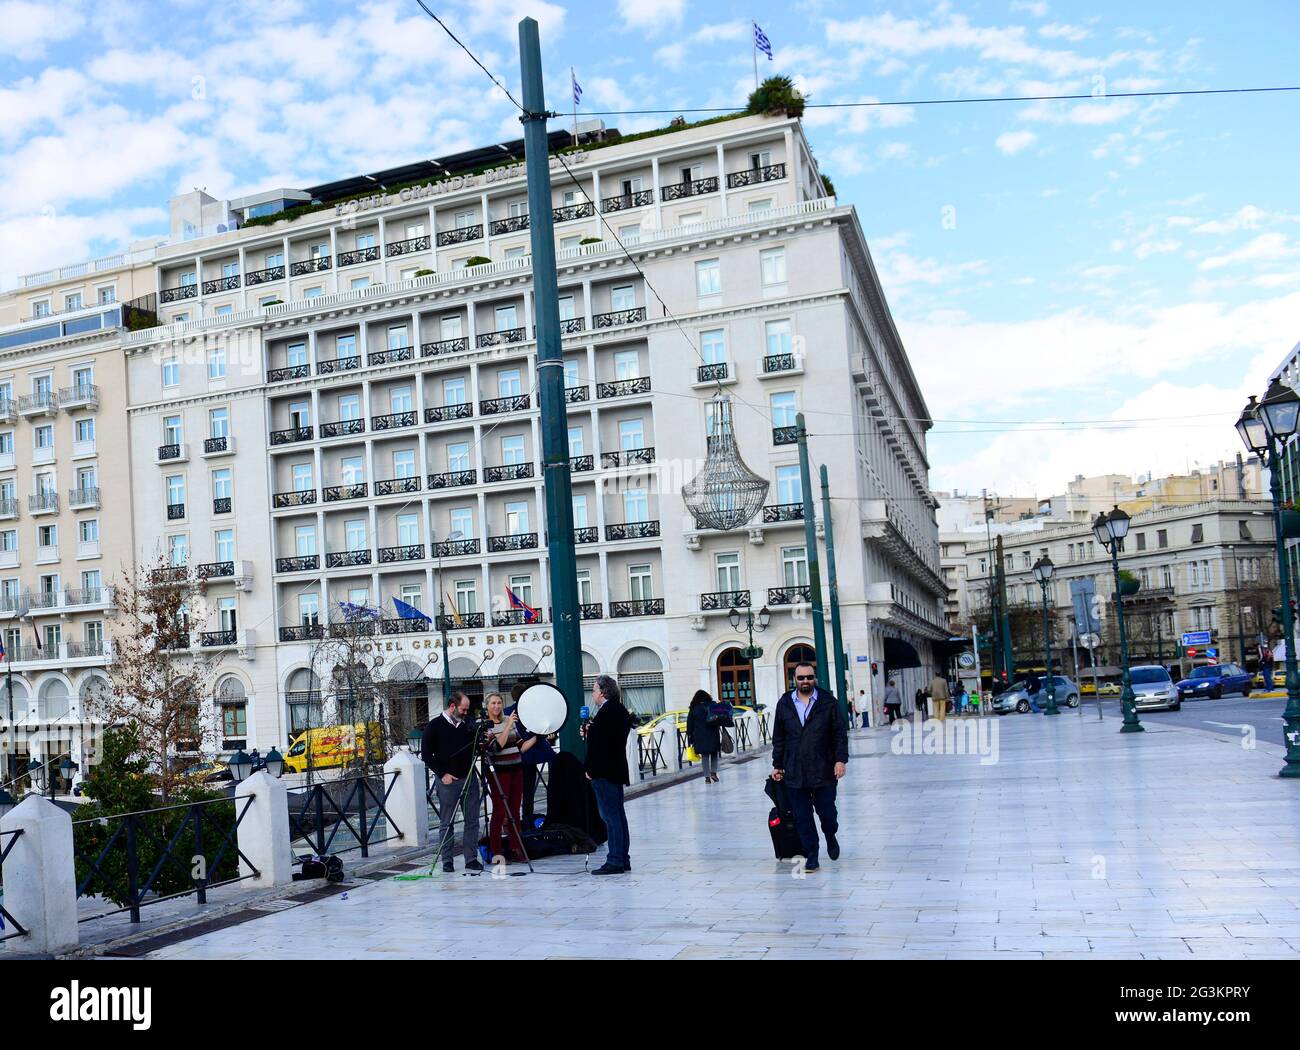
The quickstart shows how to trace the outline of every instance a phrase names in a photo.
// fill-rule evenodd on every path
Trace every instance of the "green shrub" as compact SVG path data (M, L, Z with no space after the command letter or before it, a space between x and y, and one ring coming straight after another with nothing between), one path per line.
M821 177L823 187L826 193L831 196L836 196L836 191L833 183L829 177L823 174Z
M467 259L466 264L467 267L490 264L492 259L478 254Z
M750 114L775 114L782 113L794 117L802 116L806 102L805 96L795 87L790 77L778 75L765 79L749 97L746 112Z
M580 244L600 243L603 239L596 237L586 237L581 239Z
M436 272L432 269L426 268L419 268L414 275L416 278L425 276L432 275Z

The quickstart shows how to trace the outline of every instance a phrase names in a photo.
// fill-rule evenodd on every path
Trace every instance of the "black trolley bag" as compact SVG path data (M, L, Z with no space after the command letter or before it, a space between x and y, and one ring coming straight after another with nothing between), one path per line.
M769 810L768 825L775 856L779 860L789 859L804 853L784 783L776 781L769 776L765 784L764 791L775 805Z

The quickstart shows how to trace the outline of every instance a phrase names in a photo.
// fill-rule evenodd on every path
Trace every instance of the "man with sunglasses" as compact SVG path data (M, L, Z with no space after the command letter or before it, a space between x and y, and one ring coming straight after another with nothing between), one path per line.
M801 663L794 668L795 689L782 695L776 706L773 731L773 779L786 785L805 859L804 871L819 870L819 841L813 815L815 811L826 839L827 855L836 861L840 854L836 805L837 781L845 775L848 758L847 725L836 698L828 691L817 690L815 669L811 664Z

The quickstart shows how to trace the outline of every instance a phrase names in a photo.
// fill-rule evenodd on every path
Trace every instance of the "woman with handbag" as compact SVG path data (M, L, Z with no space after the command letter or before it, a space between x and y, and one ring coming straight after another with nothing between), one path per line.
M717 770L719 753L722 749L721 741L722 725L714 713L715 702L708 692L699 689L694 695L689 706L686 733L688 742L700 756L705 783L718 782Z

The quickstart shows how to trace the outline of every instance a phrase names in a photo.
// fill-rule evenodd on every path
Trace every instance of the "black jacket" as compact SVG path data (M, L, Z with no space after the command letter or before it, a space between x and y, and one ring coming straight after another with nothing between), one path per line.
M631 717L620 701L606 699L588 725L586 742L587 748L584 770L594 779L605 779L626 785L631 784L626 752L626 738L633 725Z
M421 758L433 775L440 776L449 773L460 780L467 776L473 761L473 732L471 720L466 719L458 726L454 726L440 713L426 725L421 742Z
M806 725L801 723L790 692L783 693L776 706L773 731L773 769L784 769L784 782L792 788L808 789L835 784L834 763L848 761L847 723L841 713L838 701L830 692L818 689L816 701L809 712Z
M711 705L706 702L692 705L688 713L686 732L688 742L699 754L717 754L721 749L719 726L709 726L707 722Z

